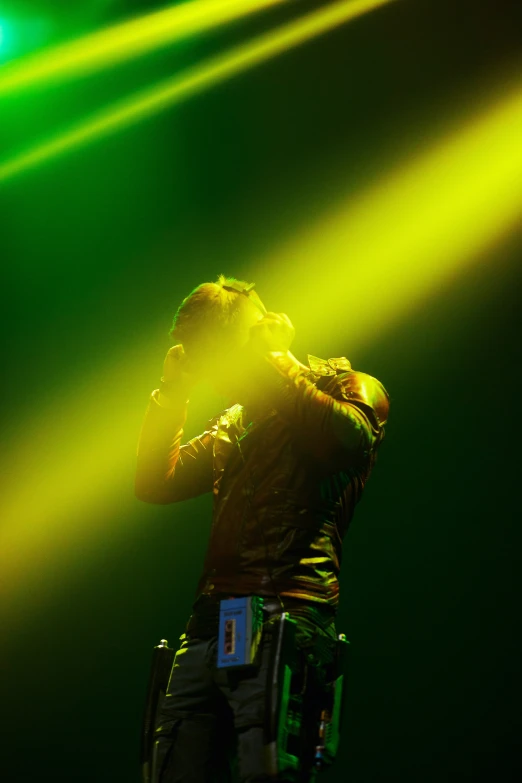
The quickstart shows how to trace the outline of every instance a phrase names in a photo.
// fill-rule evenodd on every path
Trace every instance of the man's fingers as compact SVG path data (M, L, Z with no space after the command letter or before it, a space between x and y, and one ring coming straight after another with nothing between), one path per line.
M278 323L283 323L293 328L292 322L286 313L281 313L269 312L257 323L260 324L264 322L268 324L271 321L275 321Z

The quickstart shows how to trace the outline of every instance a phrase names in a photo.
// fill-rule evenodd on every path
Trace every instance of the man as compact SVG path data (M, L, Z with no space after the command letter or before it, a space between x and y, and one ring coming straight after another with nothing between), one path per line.
M247 283L220 276L217 282L200 285L179 306L170 335L176 344L167 352L160 387L152 393L140 437L136 477L136 496L145 502L168 504L213 491L213 520L205 561L191 616L176 656L156 732L155 766L158 783L206 783L227 772L226 740L234 737L239 778L243 782L283 779L266 749L266 701L269 654L262 638L258 665L241 673L216 668L216 648L220 599L243 596L262 596L267 625L286 611L296 623L296 643L316 679L331 659L337 636L335 618L339 596L338 578L343 538L375 460L388 415L389 397L379 380L352 369L346 357L325 361L309 355L309 366L303 364L289 351L295 332L288 315L267 312L257 293ZM205 432L181 446L189 396L195 382L207 380L228 400L228 408L211 420ZM314 757L305 750L296 779L309 781Z

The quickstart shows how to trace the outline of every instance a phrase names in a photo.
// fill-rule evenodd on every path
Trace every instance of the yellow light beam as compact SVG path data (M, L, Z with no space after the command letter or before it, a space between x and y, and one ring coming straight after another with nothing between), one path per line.
M74 40L14 61L0 70L0 97L22 89L92 73L151 52L186 37L230 22L234 20L289 0L191 0L107 28Z
M443 287L522 219L522 84L518 84L483 115L472 119L439 142L379 179L376 185L342 202L314 225L282 245L278 251L256 262L263 275L257 282L261 295L269 300L271 286L280 290L285 283L285 305L302 326L306 337L328 341L331 336L344 336L348 354L351 344L361 348L366 341L373 342L386 330ZM319 331L309 315L316 311L329 314Z
M0 165L0 182L4 182L22 172L68 151L135 123L260 63L371 10L395 0L343 0L335 4L330 5L237 47L227 53L213 58L155 86L123 101L115 106L98 113L78 126L11 159Z
M87 558L102 555L113 540L131 534L129 521L136 510L133 488L133 475L139 427L148 399L143 397L138 417L130 391L143 384L143 368L150 364L150 344L144 341L104 367L93 367L81 384L62 391L59 400L41 404L43 413L24 418L22 433L9 450L9 457L1 457L0 530L0 602L5 601L5 612L14 619L30 600L26 587L34 599L33 586L38 583L43 590L60 582ZM199 387L191 401L190 418L205 422L223 404ZM107 528L107 514L116 516L116 523ZM120 384L125 377L125 390Z

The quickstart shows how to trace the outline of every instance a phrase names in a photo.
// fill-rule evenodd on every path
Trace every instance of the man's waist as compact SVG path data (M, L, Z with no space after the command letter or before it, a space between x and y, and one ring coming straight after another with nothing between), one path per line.
M336 612L334 607L316 602L293 598L273 596L261 596L263 600L263 612L266 620L283 612L288 612L290 616L299 619L310 628L326 631L331 627L335 619ZM219 624L220 603L222 599L239 597L242 593L215 593L199 595L193 605L193 610L186 627L186 631L189 636L208 637L217 635Z
M237 570L220 567L208 569L209 563L198 585L197 593L222 597L229 595L259 595L267 598L281 596L286 600L298 601L298 605L317 604L322 607L336 611L339 599L339 584L335 572L323 572L320 576L299 573L299 564L290 567L286 573L276 572L269 576L260 569Z

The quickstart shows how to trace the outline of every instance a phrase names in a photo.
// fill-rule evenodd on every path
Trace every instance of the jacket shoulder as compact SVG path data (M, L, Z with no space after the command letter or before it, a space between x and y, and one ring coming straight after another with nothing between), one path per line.
M390 398L388 392L380 381L374 377L363 372L353 370L340 374L337 378L342 399L355 404L359 403L372 409L379 425L383 426L386 422L388 418Z

